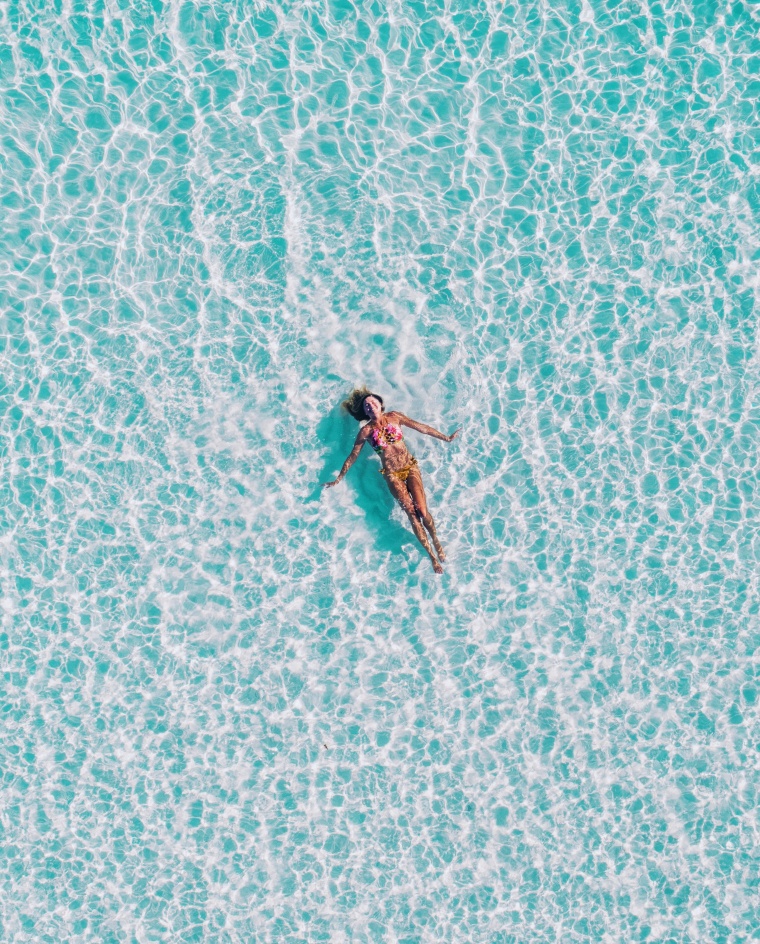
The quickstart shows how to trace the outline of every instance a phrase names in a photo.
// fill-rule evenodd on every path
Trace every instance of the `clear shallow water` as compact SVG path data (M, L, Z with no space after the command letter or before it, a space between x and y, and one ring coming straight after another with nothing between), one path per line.
M6 5L0 23L0 190L2 586L2 940L14 941L580 941L741 942L760 936L757 902L758 480L758 11L752 4L559 2L550 4L149 4ZM367 382L388 404L447 431L464 422L464 436L450 446L409 433L450 560L436 580L377 473L377 459L363 455L339 490L317 491L349 452L357 426L336 407L355 382Z

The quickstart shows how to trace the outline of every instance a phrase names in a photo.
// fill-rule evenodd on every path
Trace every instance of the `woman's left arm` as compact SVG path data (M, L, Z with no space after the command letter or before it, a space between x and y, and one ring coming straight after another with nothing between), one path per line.
M461 427L457 428L451 435L444 434L432 427L418 422L401 413L395 413L400 425L408 427L426 435L448 442L450 442L461 432Z

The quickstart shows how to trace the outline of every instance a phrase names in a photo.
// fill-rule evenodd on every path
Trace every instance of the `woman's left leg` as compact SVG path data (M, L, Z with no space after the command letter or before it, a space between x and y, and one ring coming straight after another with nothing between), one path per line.
M445 561L445 553L437 535L434 520L428 509L421 474L416 464L407 477L406 484L420 518L431 537L437 554L441 561Z
M407 486L408 482L403 481L390 472L386 477L386 482L391 493L408 515L412 529L429 556L434 569L438 574L442 573L442 568L429 543L423 527L418 519L417 510Z

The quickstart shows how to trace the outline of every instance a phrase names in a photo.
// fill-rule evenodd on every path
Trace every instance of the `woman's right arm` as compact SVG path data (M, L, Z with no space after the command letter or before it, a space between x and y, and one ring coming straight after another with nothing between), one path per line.
M361 450L366 440L366 436L363 426L356 439L353 449L345 461L336 479L322 484L323 487L332 487L337 484L343 479L350 468L358 457Z

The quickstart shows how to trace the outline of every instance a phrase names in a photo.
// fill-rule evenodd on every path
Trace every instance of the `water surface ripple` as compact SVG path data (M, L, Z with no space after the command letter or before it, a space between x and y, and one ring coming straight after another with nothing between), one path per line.
M2 664L0 936L4 942L411 942L736 944L758 938L758 561L758 348L760 18L756 4L675 0L433 0L258 2L25 0L0 9L0 660ZM368 383L393 407L462 437L449 445L408 432L449 557L444 577L436 579L385 487L374 455L362 456L339 489L318 491L349 453L357 425L337 405L354 383Z

